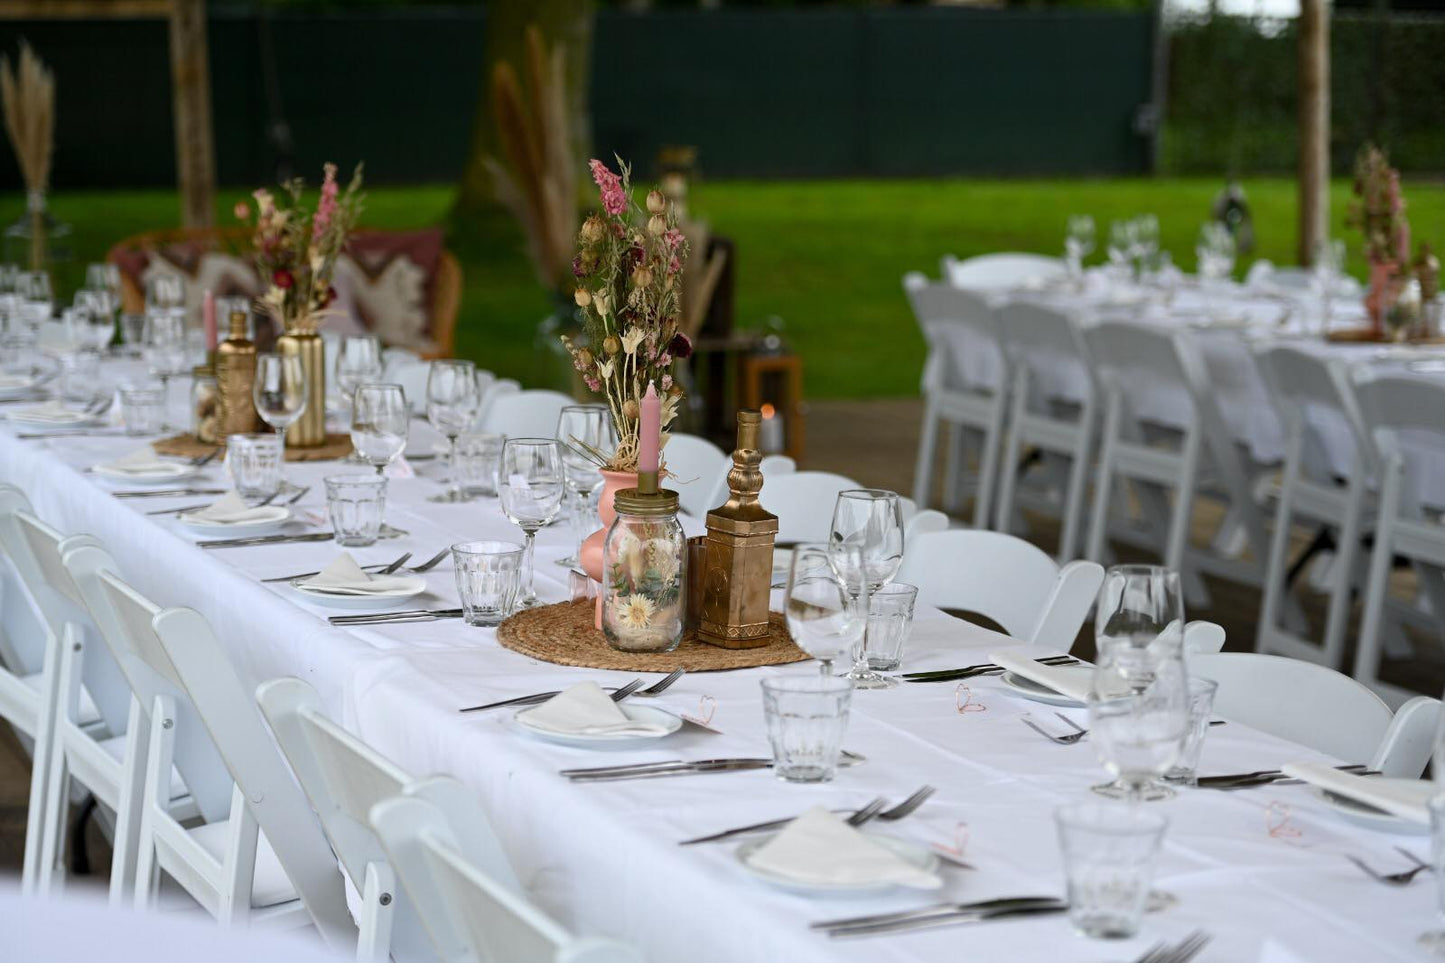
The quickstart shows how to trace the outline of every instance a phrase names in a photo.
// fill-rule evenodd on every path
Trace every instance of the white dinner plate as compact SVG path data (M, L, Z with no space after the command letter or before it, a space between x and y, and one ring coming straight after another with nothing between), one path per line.
M1445 357L1438 357L1430 360L1415 361L1408 364L1409 370L1419 373L1434 374L1438 374L1445 373Z
M615 749L630 748L650 743L676 732L682 726L682 720L675 715L655 707L624 703L618 706L628 718L637 722L664 726L666 731L654 734L631 733L609 734L584 734L562 733L543 728L527 719L527 709L520 710L513 717L514 723L526 732L544 740L574 747L596 749Z
M1005 672L1000 679L1004 685L1028 699L1048 705L1073 708L1083 708L1084 703L1062 694L1051 688L1010 672ZM1085 671L1092 671L1093 666L1086 666Z
M750 862L750 857L772 839L772 835L744 842L735 851L736 858L746 871L771 885L797 894L823 896L858 896L882 893L898 889L913 889L893 882L875 881L862 881L854 883L823 883L797 879L774 870L757 867ZM888 849L904 861L921 870L932 873L937 871L939 859L932 851L915 843L885 835L867 833L870 840Z
M66 409L63 415L53 409L46 409L46 417L29 417L26 413L33 409L23 409L6 414L7 419L17 425L28 428L43 429L64 429L95 426L101 424L96 417L81 410Z
M426 580L419 576L409 576L407 588L381 593L351 593L337 592L305 585L303 579L297 579L290 582L291 587L312 602L337 608L365 611L371 611L385 609L423 593L427 587Z
M39 383L38 379L29 375L19 375L0 373L0 399L21 399L33 394Z
M165 468L153 471L141 472L119 470L107 465L96 465L91 469L93 473L111 479L141 485L163 485L195 475L198 470L195 466L182 462L166 463Z
M196 513L184 513L179 516L179 521L189 529L198 534L209 536L249 536L265 534L277 530L291 518L291 511L283 506L262 506L255 509L259 514L253 519L237 522L223 522L211 521L196 517Z
M1399 835L1430 835L1431 829L1429 825L1393 815L1369 804L1344 795L1317 787L1312 787L1315 795L1327 806L1347 821L1377 831ZM1397 780L1416 784L1419 780Z

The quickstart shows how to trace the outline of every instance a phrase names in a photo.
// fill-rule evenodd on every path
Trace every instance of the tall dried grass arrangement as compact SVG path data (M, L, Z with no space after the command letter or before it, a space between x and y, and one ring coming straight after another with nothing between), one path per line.
M28 44L22 40L17 71L7 54L0 58L0 98L3 102L4 123L23 178L32 198L46 190L51 170L55 113L55 91L53 75ZM32 221L30 263L31 270L42 270L44 259L44 207L33 202L28 210Z
M566 107L566 56L561 42L548 51L539 30L533 25L526 30L526 64L527 89L524 93L516 68L504 61L494 66L491 93L500 147L506 162L490 156L484 163L493 176L498 199L517 219L527 239L528 252L540 282L550 290L562 294L568 288L571 275L572 244L578 227L577 201L579 169Z

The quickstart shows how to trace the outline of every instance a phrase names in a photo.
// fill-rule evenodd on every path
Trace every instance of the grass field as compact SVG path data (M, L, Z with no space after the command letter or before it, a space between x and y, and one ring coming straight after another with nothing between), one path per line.
M691 210L737 243L737 320L741 327L755 327L771 315L782 318L788 338L805 359L807 393L818 398L863 398L914 394L925 348L900 292L900 276L914 268L936 275L941 254L969 255L1004 250L1059 252L1067 215L1091 212L1103 236L1110 219L1151 211L1160 218L1163 245L1185 269L1192 269L1194 237L1221 182L1212 179L948 180L702 183L694 192ZM562 368L536 337L536 326L551 309L521 251L521 237L506 223L453 225L451 245L463 262L466 279L457 339L458 353L498 372L538 385ZM138 231L175 224L179 204L171 192L57 193L52 210L74 226L76 262L98 259L114 240ZM1295 244L1295 187L1287 178L1244 181L1256 228L1256 256L1292 264ZM363 225L403 229L445 223L452 199L449 187L372 188ZM1415 238L1445 242L1445 184L1406 183ZM1348 183L1336 182L1331 198L1334 234L1351 239L1351 272L1363 273L1355 237L1342 226L1349 197ZM22 201L14 197L0 207L4 222L19 215ZM219 207L226 213L242 192L224 192Z

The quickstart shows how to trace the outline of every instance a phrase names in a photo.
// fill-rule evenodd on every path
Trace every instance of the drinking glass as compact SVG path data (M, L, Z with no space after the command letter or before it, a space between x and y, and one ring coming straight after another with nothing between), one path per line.
M793 550L784 608L790 635L802 650L819 660L821 676L832 677L834 659L852 651L864 637L866 624L833 563L833 557L844 557L842 568L855 571L862 567L857 546L840 546L833 550L822 544L801 544Z
M336 382L345 406L352 407L354 391L363 383L379 381L383 373L382 350L379 338L371 335L359 336L349 336L343 339L338 350L335 365Z
M1083 260L1094 250L1096 229L1094 219L1088 215L1075 215L1068 218L1065 242L1065 255L1070 275L1076 283L1083 282Z
M1324 239L1318 242L1315 248L1311 284L1314 293L1320 300L1320 335L1326 335L1330 330L1332 307L1346 263L1346 246L1343 240Z
M563 470L559 443L554 439L532 438L515 438L504 443L497 481L497 487L503 511L512 522L522 528L525 534L525 547L523 595L518 604L518 608L531 608L540 605L534 587L534 545L536 531L555 518L560 508L563 485Z
M379 536L384 521L385 501L388 479L378 474L365 475L337 475L324 478L327 497L328 512L337 544L349 547L362 547L374 544Z
M474 541L456 544L451 547L456 584L466 623L475 626L496 626L512 613L519 587L520 571L525 551L523 546L504 541Z
M1141 273L1153 264L1159 249L1160 237L1160 228L1157 216L1145 213L1137 217L1134 223L1134 249Z
M378 475L384 474L385 468L399 457L405 449L410 423L410 409L402 386L394 384L373 384L361 384L354 390L350 434L354 450L364 462L373 466Z
M463 502L471 500L461 487L456 469L456 443L458 436L470 427L480 406L480 393L474 364L469 361L448 359L432 361L427 382L427 416L433 427L448 439L450 452L450 476L448 492L429 498L435 502Z
M151 372L159 379L168 396L170 378L188 371L188 359L183 318L178 314L147 313L143 338L146 359Z
M281 490L281 467L284 449L281 437L275 434L251 434L237 433L227 437L226 465L239 495L248 502L274 496Z
M1111 270L1118 280L1126 280L1132 276L1132 261L1135 244L1134 235L1134 222L1128 219L1110 222L1109 237L1106 254Z
M18 347L32 347L38 342L40 326L51 318L53 309L53 300L50 276L42 271L21 271L16 275L15 288L15 308L10 326L10 341Z
M57 360L59 371L58 384L61 397L67 400L92 404L98 400L104 392L100 379L100 358L97 353L90 351L80 351L60 356Z
M267 353L258 356L255 380L253 386L253 400L258 416L275 430L284 454L286 430L304 413L307 404L307 387L305 370L298 356Z
M166 392L159 387L126 385L119 389L122 423L127 435L142 435L159 433L163 428L166 411Z
M1233 272L1236 249L1234 237L1223 223L1209 222L1201 226L1196 251L1198 259L1198 272L1201 277L1208 280L1220 280L1228 277Z
M581 504L602 480L598 461L592 457L591 452L600 453L611 446L611 416L607 407L600 405L565 406L560 412L556 435L560 444L566 485L565 497L569 510L569 518L576 540L576 547L569 557L557 560L556 564L570 568L578 565L582 541L591 532L583 530Z
M181 276L170 274L157 274L147 279L145 287L145 302L147 315L158 315L176 318L184 322L186 300L185 283Z
M1102 764L1116 778L1109 783L1093 787L1095 792L1111 798L1125 798L1135 802L1169 799L1175 792L1156 779L1178 762L1190 726L1190 700L1187 678L1181 650L1157 651L1124 649L1118 646L1101 650L1099 662L1094 671L1088 702L1090 739ZM1140 671L1141 663L1148 661L1147 671Z
M860 562L859 569L850 570L845 563L849 558L841 555L833 559L834 565L866 622L869 595L891 581L902 562L904 539L900 502L895 492L877 489L858 489L841 491L836 502L831 527L829 547L848 545L858 547ZM898 684L897 680L880 675L868 667L865 638L854 648L855 665L847 676L860 688L891 688Z
M123 343L126 347L128 355L135 358L143 358L146 329L146 318L144 314L137 314L123 313L120 318L120 326Z
M1079 932L1093 938L1129 938L1137 933L1153 879L1157 857L1168 822L1163 815L1138 808L1093 803L1062 807L1056 811L1055 818L1065 871L1070 921Z
M814 783L831 781L834 777L846 727L853 686L846 677L796 675L761 679L766 724L774 760L773 773L780 779L791 782Z
M109 291L82 289L75 293L72 310L78 314L81 326L78 330L83 333L87 347L99 352L107 351L115 337L115 320Z
M1186 785L1196 785L1198 776L1197 771L1201 751L1212 720L1214 700L1219 685L1216 681L1199 678L1188 678L1189 727L1177 762L1164 773L1165 782Z
M1437 910L1445 916L1445 792L1431 798L1428 803L1431 825L1431 861L1436 890ZM1416 943L1428 956L1438 959L1445 959L1445 929L1435 929L1422 934Z
M458 475L458 482L466 494L493 496L497 494L497 475L506 436L501 434L479 433L469 433L458 436L453 469Z
M1156 565L1121 565L1109 568L1101 586L1096 609L1096 646L1101 651L1121 647L1119 658L1127 670L1134 655L1153 653L1160 649L1181 649L1183 639L1184 609L1180 575L1176 572ZM1143 658L1134 669L1141 673L1147 672L1150 662Z
M903 648L911 630L918 592L918 587L904 583L894 582L881 587L870 595L864 650L869 668L876 671L893 671L900 667Z

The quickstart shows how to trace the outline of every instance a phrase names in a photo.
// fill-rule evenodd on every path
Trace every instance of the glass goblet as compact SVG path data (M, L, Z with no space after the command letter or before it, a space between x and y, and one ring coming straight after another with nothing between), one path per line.
M1106 769L1116 777L1114 781L1093 788L1098 794L1137 802L1172 798L1175 791L1158 780L1179 760L1190 726L1190 698L1182 651L1145 653L1141 657L1150 661L1148 684L1140 685L1139 654L1114 648L1103 650L1094 673L1088 702L1090 739ZM1122 654L1127 658L1121 662L1116 656Z
M361 384L354 390L350 434L354 450L362 461L373 466L379 475L384 473L386 467L400 457L406 446L410 420L410 409L402 386L394 384Z
M1184 609L1180 575L1176 572L1156 565L1118 565L1107 571L1098 596L1095 633L1098 650L1114 650L1122 671L1134 671L1140 684L1147 684L1150 659L1144 657L1168 654L1167 650L1179 650L1183 640Z
M878 489L856 489L839 492L832 520L829 544L830 551L847 545L858 549L857 569L852 568L852 555L839 553L832 557L833 563L866 623L868 596L893 578L902 563L904 536L900 504L896 492ZM898 681L875 672L868 665L865 646L861 640L854 650L854 667L847 675L860 688L892 688Z
M470 427L479 409L481 400L475 365L470 361L447 359L432 362L427 381L427 409L428 419L434 428L448 439L450 475L448 491L441 495L433 496L428 500L435 502L463 502L471 500L462 488L456 466L456 438Z
M581 505L602 479L599 462L593 458L593 452L599 455L611 446L612 431L610 411L603 405L566 406L561 410L556 433L560 446L566 486L565 497L577 545L570 557L557 560L556 564L570 568L579 565L581 543L589 532L583 530Z
M524 579L522 595L517 604L519 608L530 608L540 605L534 586L534 546L536 532L555 518L561 506L564 471L559 443L555 439L533 438L515 438L504 443L497 481L498 494L503 511L512 522L522 528L525 535Z
M284 466L286 430L305 412L307 404L307 385L305 371L298 356L267 353L258 356L255 381L253 385L253 400L258 415L279 434Z
M803 650L819 660L821 675L833 676L833 660L853 651L863 640L867 614L861 614L834 566L834 558L842 559L841 568L855 570L861 567L856 546L841 546L831 551L825 544L802 544L793 550L785 601L785 613L790 635Z

